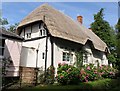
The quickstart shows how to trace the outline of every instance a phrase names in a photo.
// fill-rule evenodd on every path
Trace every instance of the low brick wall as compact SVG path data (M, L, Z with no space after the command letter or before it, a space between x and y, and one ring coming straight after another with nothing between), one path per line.
M25 67L20 67L20 75L21 83L35 83L36 75L35 68Z

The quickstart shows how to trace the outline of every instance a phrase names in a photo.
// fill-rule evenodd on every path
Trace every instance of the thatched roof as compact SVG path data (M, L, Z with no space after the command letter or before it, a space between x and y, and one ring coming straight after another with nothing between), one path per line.
M102 51L105 51L107 47L107 45L96 35L90 30L86 28L79 23L74 21L73 19L68 16L64 14L53 8L47 4L45 4L41 5L41 6L37 8L33 11L21 21L18 27L18 31L19 33L19 28L23 26L31 23L34 22L41 20L43 20L44 15L45 17L45 24L46 24L49 31L52 36L56 37L61 38L75 42L85 45L85 44L87 41L88 40L92 41L93 44L95 49Z
M23 40L23 38L14 33L8 31L4 29L0 28L0 35L1 37L10 38L14 39Z

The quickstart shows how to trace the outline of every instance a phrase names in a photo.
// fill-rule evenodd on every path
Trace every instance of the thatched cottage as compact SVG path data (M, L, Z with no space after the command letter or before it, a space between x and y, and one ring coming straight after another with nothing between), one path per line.
M27 16L21 21L17 29L17 34L24 38L24 40L22 44L22 48L20 64L22 71L29 69L33 70L35 68L39 68L43 70L45 70L51 65L53 65L56 69L57 67L59 62L65 62L69 64L72 64L76 62L76 60L75 51L79 51L83 49L88 52L87 53L83 59L83 64L87 64L92 63L96 65L98 63L101 65L108 65L108 61L106 57L106 55L109 51L107 46L105 42L104 42L94 33L89 29L88 29L82 25L79 21L81 21L81 16L78 16L78 21L74 21L73 19L66 15L60 12L47 4L44 4L34 10Z

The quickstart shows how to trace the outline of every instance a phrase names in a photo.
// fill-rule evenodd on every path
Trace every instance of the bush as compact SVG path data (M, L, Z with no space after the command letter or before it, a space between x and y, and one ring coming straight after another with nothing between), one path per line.
M117 70L109 66L101 65L103 66L96 67L92 64L88 65L87 65L82 68L80 72L80 78L82 82L85 82L92 81L104 78L115 78L115 74L117 73Z
M82 82L86 82L95 80L100 79L100 76L96 67L95 68L93 64L89 64L91 65L87 65L82 68L80 72L80 79Z
M115 74L117 73L117 70L109 66L101 65L103 66L99 66L98 69L100 75L104 78L115 78Z
M60 64L62 63L58 64L58 69L56 79L57 77L57 81L63 85L72 84L78 84L79 82L79 73L80 73L79 69L71 65L65 64L66 63Z
M48 67L45 75L46 75L46 79L45 77L46 81L45 83L48 84L53 84L55 80L54 78L56 77L54 77L55 73L55 68L53 66L49 66L51 67Z
M58 82L64 85L69 84L78 84L80 82L85 82L92 81L105 78L115 78L115 73L116 75L117 70L109 66L102 65L102 66L97 67L92 64L87 65L83 67L79 70L79 69L75 67L64 63L62 65L61 63L59 64L58 65L57 77L56 77Z

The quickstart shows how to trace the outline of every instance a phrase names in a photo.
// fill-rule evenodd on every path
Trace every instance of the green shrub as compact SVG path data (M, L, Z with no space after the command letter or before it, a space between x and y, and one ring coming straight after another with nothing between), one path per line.
M49 84L53 84L55 80L54 78L55 78L54 74L55 76L55 70L54 66L51 66L47 68L46 72L45 76L46 74L46 79L45 77L46 81L45 79L46 82L44 83Z
M58 69L56 79L57 77L57 81L63 85L70 84L78 84L79 82L79 73L80 73L79 69L73 66L63 63L64 64L58 64Z
M101 66L99 66L98 69L100 75L104 78L115 78L115 74L117 73L117 70L109 66L103 65Z
M87 65L82 68L80 72L80 79L82 82L86 82L95 80L100 79L100 76L96 67L95 68L93 64L89 64L91 65Z
M58 82L62 84L78 84L80 82L85 82L92 81L105 78L115 78L115 75L117 71L113 68L109 66L104 66L104 65L97 67L92 64L87 65L81 68L81 70L80 70L77 68L73 66L63 63L64 64L58 64L58 66L57 77L56 77Z

